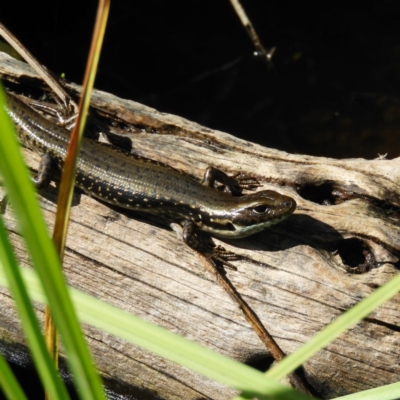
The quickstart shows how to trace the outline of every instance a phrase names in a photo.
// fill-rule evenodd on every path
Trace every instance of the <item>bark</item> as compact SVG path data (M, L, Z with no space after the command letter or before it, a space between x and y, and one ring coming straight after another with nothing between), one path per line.
M211 165L229 173L244 172L260 179L263 189L271 189L293 197L299 206L294 215L272 228L249 238L233 241L213 240L229 250L247 257L246 261L235 261L238 271L228 271L229 278L286 353L292 353L343 312L364 298L397 273L400 244L399 214L400 200L400 159L349 159L341 160L292 154L263 147L199 125L179 117L162 113L132 101L122 100L107 93L95 92L92 105L117 117L138 132L130 134L135 153L165 162L200 179L207 166ZM67 242L64 267L69 284L138 316L235 359L252 364L260 360L272 361L268 352L227 295L204 270L199 258L165 225L142 214L129 213L112 208L76 191ZM355 327L341 336L304 365L306 375L319 397L330 398L399 381L400 325L400 296L396 296ZM190 399L229 399L234 391L93 328L84 328L100 373L112 384L112 390L133 393L141 398ZM8 291L0 287L0 340L3 352L11 359L25 360L24 339ZM2 55L0 59L0 76L18 82L32 81L32 71L17 72L21 67ZM30 264L11 211L7 207L5 220L22 266ZM39 193L44 213L51 230L54 222L57 182ZM28 163L37 163L39 157L26 150Z

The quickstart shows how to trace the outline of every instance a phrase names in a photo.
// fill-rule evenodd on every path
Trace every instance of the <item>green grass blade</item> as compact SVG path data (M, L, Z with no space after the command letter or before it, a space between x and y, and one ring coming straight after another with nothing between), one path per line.
M7 362L4 358L2 354L0 354L0 391L2 391L8 400L28 400L24 393Z
M194 371L244 392L247 396L256 397L261 399L272 398L287 400L291 399L296 400L309 399L311 398L269 378L262 373L252 368L214 352L164 329L147 322L75 289L69 289L81 321L96 327L165 358L175 362ZM38 302L44 302L45 298L39 281L34 271L23 268L23 275L29 290L30 296ZM7 284L0 267L0 285Z
M298 350L284 358L281 362L267 372L265 375L275 379L280 379L292 372L320 350L331 342L342 333L356 324L400 291L400 274L395 277L375 291L369 296L337 318L336 320L321 331Z
M94 367L74 310L66 288L65 282L61 270L60 261L53 244L48 234L31 181L28 175L15 135L9 133L13 130L11 122L5 112L4 107L0 106L0 124L1 128L0 141L0 172L17 220L35 268L42 282L54 318L61 335L62 340L67 353L71 355L67 358L79 395L85 400L104 399L101 381ZM0 90L0 105L6 103L4 93Z
M388 385L387 385L372 389L336 398L336 400L394 400L398 400L400 397L400 382Z
M0 258L6 275L12 295L16 303L18 312L29 346L35 365L43 385L47 390L52 399L70 399L64 384L59 377L52 360L47 350L45 342L42 335L39 323L35 314L24 283L21 276L19 267L8 239L5 227L2 218L0 218Z

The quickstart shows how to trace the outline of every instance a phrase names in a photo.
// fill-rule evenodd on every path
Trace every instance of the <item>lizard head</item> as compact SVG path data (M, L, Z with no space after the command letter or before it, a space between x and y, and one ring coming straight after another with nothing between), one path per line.
M239 197L231 197L229 204L225 203L223 209L215 212L211 212L210 219L206 222L203 218L202 230L207 231L216 236L228 238L242 238L259 232L289 217L294 211L296 207L295 200L289 197L270 190L266 190L246 195Z

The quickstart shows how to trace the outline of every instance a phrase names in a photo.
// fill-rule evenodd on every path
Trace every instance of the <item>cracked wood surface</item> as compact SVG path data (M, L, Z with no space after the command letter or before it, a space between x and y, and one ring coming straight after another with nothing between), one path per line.
M211 165L230 173L242 171L257 177L262 183L261 189L272 189L295 198L299 208L293 216L270 229L248 238L234 241L214 241L230 250L249 258L245 261L235 262L238 272L228 271L229 278L286 353L293 352L343 312L361 300L397 273L400 244L399 212L400 206L400 157L393 160L333 159L290 154L260 146L198 125L194 123L103 92L95 92L92 105L135 126L138 133L129 133L135 153L165 162L200 179L207 166ZM251 363L264 359L270 361L269 354L229 298L204 270L197 256L168 227L141 214L117 210L75 191L65 257L65 273L69 284L154 323L240 361ZM396 296L355 327L341 336L305 364L306 375L319 397L330 398L399 381L400 327L400 296ZM98 368L113 389L145 398L188 399L228 399L235 392L200 376L93 328L84 327ZM26 360L20 326L7 290L0 288L0 341L2 351L15 360ZM49 188L40 192L40 198L49 229L53 226L57 185L53 183ZM5 220L22 265L30 264L11 212L7 207ZM5 55L0 60L0 76L9 80L12 73L16 73L15 81L26 81L28 72L19 75ZM25 150L29 164L34 166L39 157ZM367 272L359 274L346 273L349 267Z

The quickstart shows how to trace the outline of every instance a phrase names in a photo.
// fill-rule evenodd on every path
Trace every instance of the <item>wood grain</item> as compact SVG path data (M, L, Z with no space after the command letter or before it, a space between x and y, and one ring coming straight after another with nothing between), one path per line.
M333 159L291 154L267 148L203 127L191 122L103 92L95 92L93 106L114 115L135 126L140 133L130 133L135 153L165 162L200 179L208 164L233 174L242 171L256 176L262 183L262 189L272 189L295 198L299 208L292 217L272 228L249 238L233 241L214 240L229 250L246 256L249 260L237 262L238 272L228 271L229 278L286 353L293 352L343 312L364 298L398 272L400 248L399 210L400 206L400 157L392 160ZM69 284L138 316L242 362L254 363L258 360L270 360L269 354L230 299L204 270L197 256L165 225L142 214L121 212L76 191L74 199L65 257L65 273ZM400 296L396 296L362 322L341 336L305 364L306 375L319 397L330 398L395 382L400 379L399 355L400 351ZM85 326L85 331L99 370L117 393L120 389L129 399L130 393L141 398L190 399L229 399L234 391L95 329ZM8 291L0 287L0 348L10 358L26 360L18 351L25 342ZM45 217L51 231L54 219L57 182L39 194ZM7 207L5 221L22 265L29 264L12 212ZM16 72L19 65L0 55L0 76L20 82L29 80L32 72ZM34 166L39 157L26 150L27 162ZM364 266L368 267L364 274L351 274L345 271Z

